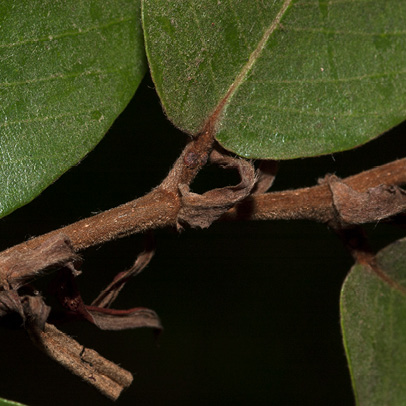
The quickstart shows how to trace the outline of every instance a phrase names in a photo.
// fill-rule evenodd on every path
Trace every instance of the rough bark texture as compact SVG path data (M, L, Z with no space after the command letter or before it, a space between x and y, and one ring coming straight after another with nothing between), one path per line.
M28 330L31 338L38 347L54 360L85 381L98 389L99 391L112 400L116 400L124 389L132 383L133 377L129 372L102 357L95 351L84 347L77 342L60 331L53 325L46 323L43 330L36 327L29 328Z

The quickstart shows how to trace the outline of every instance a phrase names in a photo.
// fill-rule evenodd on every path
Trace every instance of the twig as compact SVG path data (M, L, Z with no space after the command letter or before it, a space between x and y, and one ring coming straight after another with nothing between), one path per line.
M27 329L31 338L36 345L49 356L71 372L80 377L86 382L95 387L106 396L113 400L117 399L122 391L130 385L133 379L132 375L127 371L107 360L95 351L84 347L51 324L46 323L44 329L42 330L35 327Z
M8 257L15 255L25 255L51 237L57 234L62 233L69 237L73 249L77 251L128 235L168 226L175 227L181 206L181 200L178 188L179 184L189 184L203 165L212 148L212 140L207 132L200 137L190 142L163 183L145 196L115 208L19 244L0 253L0 264ZM286 191L253 195L249 197L237 206L229 210L221 219L226 220L280 220L303 219L312 220L325 223L334 220L337 215L329 185L326 183L307 188ZM383 184L390 185L401 185L406 183L406 157L342 180L357 192L364 192L369 189ZM5 281L0 280L0 286Z
M142 197L96 215L79 221L24 242L0 253L0 266L4 257L18 253L25 254L56 234L62 233L68 236L74 250L78 251L122 237L133 234L168 226L175 226L181 204L180 194L178 188L179 184L189 185L206 162L213 146L214 141L210 121L202 134L189 142L164 181L158 187Z
M334 205L333 196L328 182L323 182L322 184L307 188L270 193L256 195L252 195L237 206L228 211L222 218L222 220L311 220L326 223L335 221L337 216L337 211ZM357 192L366 192L370 189L382 185L399 185L406 184L406 157L341 180L347 185Z

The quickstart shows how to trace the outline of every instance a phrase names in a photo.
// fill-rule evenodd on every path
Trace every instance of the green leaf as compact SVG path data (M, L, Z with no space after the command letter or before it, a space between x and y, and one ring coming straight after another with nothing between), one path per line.
M216 138L226 148L244 157L286 159L324 154L349 149L366 142L404 120L406 116L406 51L405 40L406 2L399 0L352 1L278 0L251 1L241 0L142 0L143 7L142 16L147 53L154 82L166 113L176 126L193 135L198 134L210 118L216 123Z
M131 99L146 70L140 15L140 2L133 0L122 0L12 1L0 2L0 217L27 203L74 164L78 163L100 140Z
M0 398L0 406L25 406L22 404L17 402L11 401L4 399Z
M342 288L341 301L341 321L345 347L358 406L380 406L384 405L393 406L404 405L406 397L406 239L402 239L388 246L377 255L377 265L375 271L364 265L355 265L349 274Z

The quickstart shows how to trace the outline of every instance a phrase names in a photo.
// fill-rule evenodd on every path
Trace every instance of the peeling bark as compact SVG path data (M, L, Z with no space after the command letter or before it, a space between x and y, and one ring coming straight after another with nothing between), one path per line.
M364 192L358 192L352 188L335 176L330 176L327 181L332 193L333 201L334 205L341 220L346 224L361 224L374 222L391 217L406 210L406 192L402 189L396 186L388 185L380 185L369 189Z
M214 149L210 157L212 162L221 166L227 169L237 169L240 175L241 181L238 185L225 187L211 190L201 195L191 192L189 186L184 184L179 185L179 189L181 193L181 208L178 215L178 228L186 224L194 228L207 228L227 211L237 203L248 197L255 184L257 179L254 167L250 162L239 158L235 158L221 153Z

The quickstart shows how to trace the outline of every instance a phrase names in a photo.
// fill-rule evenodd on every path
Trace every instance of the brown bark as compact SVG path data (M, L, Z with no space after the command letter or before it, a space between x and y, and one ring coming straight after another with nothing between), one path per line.
M182 208L180 195L178 188L180 184L189 184L200 169L204 164L203 160L193 161L191 165L185 158L189 153L208 155L211 149L207 144L197 145L195 140L188 145L170 173L161 185L143 197L38 237L29 240L0 253L0 267L7 257L7 262L22 255L32 255L31 251L53 236L62 233L69 238L73 249L77 251L125 236L154 229L177 225L179 212ZM222 216L220 220L291 220L306 219L325 223L337 220L337 211L330 186L327 180L318 185L307 188L270 193L256 194L250 196ZM341 181L357 192L365 192L369 189L384 185L398 186L406 183L406 157L347 178ZM0 286L5 282L1 279ZM0 268L0 278L3 272Z

